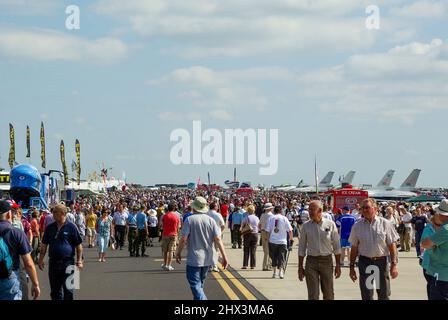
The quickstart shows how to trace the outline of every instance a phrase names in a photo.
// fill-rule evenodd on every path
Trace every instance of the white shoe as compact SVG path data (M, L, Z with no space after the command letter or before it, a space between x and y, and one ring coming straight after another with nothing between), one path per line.
M216 266L210 269L212 270L210 271L215 272L219 272L219 270L217 266Z
M279 274L279 278L282 279L284 279L284 272L282 269Z
M169 266L165 268L167 269L165 270L170 271L174 271L174 267L170 266Z
M162 264L161 267L164 271L166 267L165 264Z
M272 278L274 279L278 277L277 273L273 273Z

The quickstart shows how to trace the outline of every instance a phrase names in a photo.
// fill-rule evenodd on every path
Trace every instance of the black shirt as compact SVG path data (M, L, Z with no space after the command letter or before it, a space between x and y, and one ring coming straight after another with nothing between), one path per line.
M422 233L425 227L427 222L427 218L424 216L416 216L412 218L411 223L415 225L415 229L420 233Z
M75 255L75 249L78 245L82 244L82 239L80 235L77 226L71 222L67 221L58 232L58 227L56 222L49 225L45 231L42 243L49 246L49 254L50 260L73 260Z

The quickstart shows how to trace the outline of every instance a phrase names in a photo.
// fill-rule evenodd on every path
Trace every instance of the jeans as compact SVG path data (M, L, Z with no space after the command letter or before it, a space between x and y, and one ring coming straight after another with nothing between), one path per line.
M65 300L73 300L73 289L67 288L67 278L72 274L66 273L68 267L74 265L74 260L56 261L49 260L49 279L51 291L51 299L56 301Z
M135 248L135 254L138 255L141 248L141 255L144 255L146 251L146 245L147 233L146 229L139 229L138 231Z
M208 300L204 292L204 286L209 267L193 267L187 265L186 272L187 279L190 285L191 291L192 291L194 300Z
M430 296L431 284L434 278L434 277L428 274L427 274L425 269L423 269L424 276L426 280L427 284L426 288L427 290L428 301L429 299L430 301L431 294Z
M417 256L420 257L421 255L421 248L420 244L423 230L422 232L416 231L415 236L415 247L416 245Z
M448 300L448 282L446 281L438 281L434 276L433 278L430 285L430 300Z
M126 228L125 226L117 225L115 227L115 238L117 242L117 250L119 246L121 249L124 245Z
M389 300L391 294L390 283L389 266L388 262L386 258L379 260L372 260L366 257L360 256L358 265L359 269L359 281L362 299L363 300L374 300L374 292L373 287L371 282L374 278L371 276L376 268L378 271L379 283L376 283L376 289L378 296L378 300ZM370 285L368 288L368 284Z
M0 279L0 301L3 300L22 300L22 294L20 281L19 276L19 271L17 270L18 271L13 271L8 279Z
M102 235L98 235L97 241L99 253L105 253L107 248L110 240L110 236L108 235L104 236Z
M134 255L137 250L137 244L138 246L137 239L137 228L129 228L128 238L129 248L129 252Z
M240 249L242 245L242 237L240 229L241 225L234 225L232 231L234 236L233 241L233 245L235 248L237 244Z

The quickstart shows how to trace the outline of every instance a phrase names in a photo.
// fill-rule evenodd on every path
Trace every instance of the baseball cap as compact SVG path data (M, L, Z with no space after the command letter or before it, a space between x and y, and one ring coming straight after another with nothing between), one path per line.
M7 201L1 200L0 203L0 214L2 214L6 213L12 209L12 207L11 203Z
M17 209L22 207L13 200L7 200L7 202L9 202L11 206L12 209Z

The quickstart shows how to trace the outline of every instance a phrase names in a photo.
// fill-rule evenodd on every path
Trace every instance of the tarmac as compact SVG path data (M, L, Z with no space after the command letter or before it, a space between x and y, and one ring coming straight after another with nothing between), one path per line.
M185 259L181 265L173 263L175 270L170 272L161 270L162 257L160 247L158 243L153 247L148 249L149 258L138 258L130 257L126 247L122 250L108 251L105 264L97 261L97 249L84 248L85 263L80 278L80 287L75 293L75 300L192 300L192 295L185 274ZM224 233L224 242L228 256L230 266L229 270L209 273L205 286L205 292L210 300L307 300L307 292L306 283L298 280L297 271L298 267L297 240L289 257L285 279L272 279L272 271L261 271L261 264L263 257L262 246L257 247L257 268L253 270L242 270L243 249L232 249L229 232L227 228ZM409 252L399 254L399 277L391 282L391 300L427 300L426 293L426 283L414 249ZM361 300L359 282L354 283L348 278L349 268L342 268L342 274L340 278L335 280L335 300ZM47 271L38 271L42 292L41 299L46 300L50 299L50 294Z

